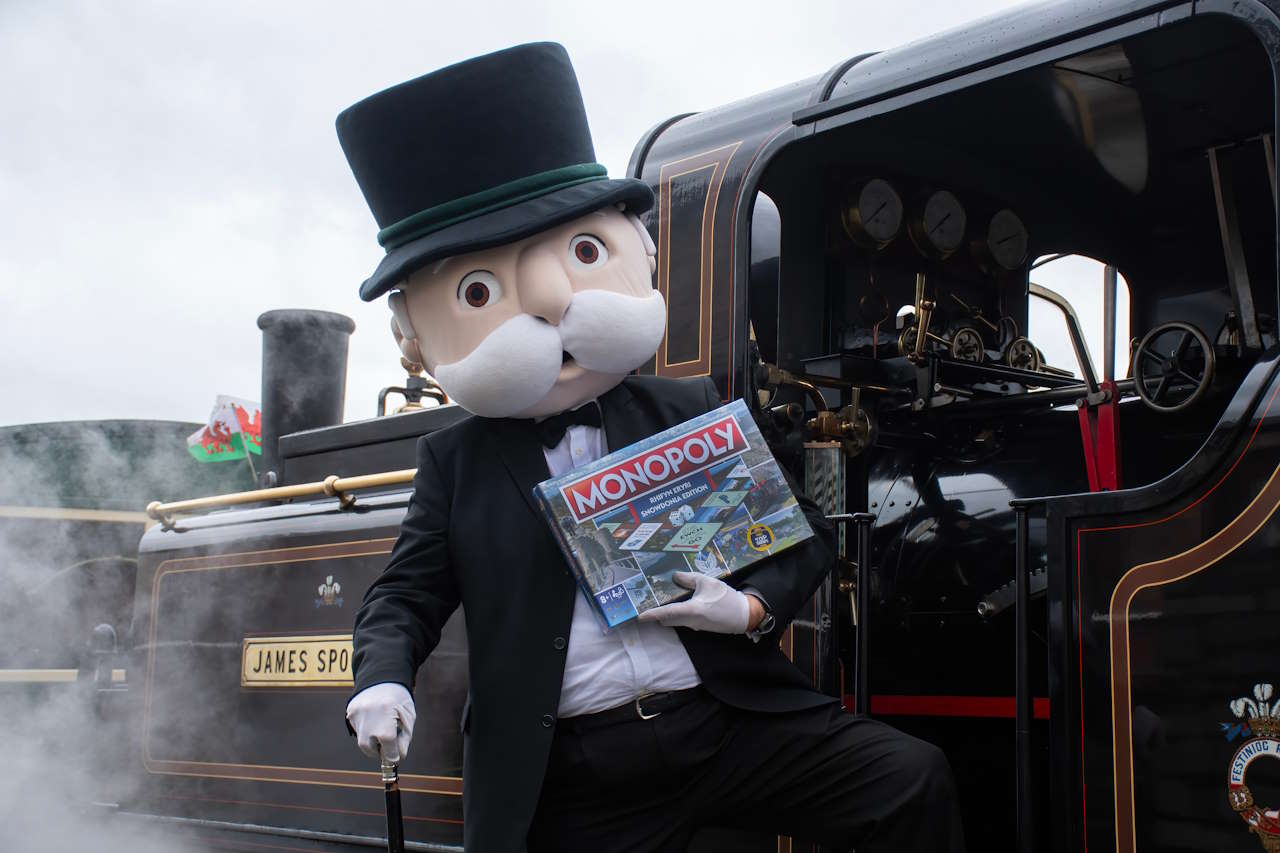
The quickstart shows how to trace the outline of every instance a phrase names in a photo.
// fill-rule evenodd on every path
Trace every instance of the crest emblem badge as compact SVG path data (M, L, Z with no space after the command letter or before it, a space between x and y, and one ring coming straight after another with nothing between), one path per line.
M1241 737L1245 740L1234 753L1228 766L1228 800L1231 807L1258 837L1266 853L1280 853L1280 809L1256 803L1246 781L1247 771L1254 761L1260 758L1280 759L1280 701L1270 704L1274 694L1273 685L1268 682L1253 685L1252 696L1240 697L1231 701L1229 706L1237 721L1232 723L1221 723L1221 728L1229 742Z
M343 604L343 599L340 594L341 592L341 584L335 581L333 575L328 575L325 580L317 589L319 597L315 599L315 605L317 609L323 606L334 606L341 607Z

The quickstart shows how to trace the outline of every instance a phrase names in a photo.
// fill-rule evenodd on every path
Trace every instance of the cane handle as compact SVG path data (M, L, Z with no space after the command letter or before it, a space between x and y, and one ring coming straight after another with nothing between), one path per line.
M381 743L378 744L382 779L384 784L394 783L398 781L398 762L388 759L383 752ZM397 719L397 737L401 728Z

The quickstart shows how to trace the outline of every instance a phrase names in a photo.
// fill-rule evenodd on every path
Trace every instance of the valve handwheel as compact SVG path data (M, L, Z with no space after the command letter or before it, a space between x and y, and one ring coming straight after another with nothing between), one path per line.
M1006 352L1006 362L1009 366L1019 369L1034 372L1039 371L1042 365L1040 353L1027 337L1017 337L1010 343Z
M899 355L908 357L914 353L916 345L916 340L918 333L917 327L913 325L908 327L901 332L897 341Z
M1214 350L1206 335L1194 325L1179 320L1160 325L1148 332L1139 344L1133 358L1132 370L1138 394L1147 406L1158 412L1176 412L1191 406L1205 394L1211 384L1215 362Z
M970 327L962 327L953 334L950 347L951 356L960 361L980 363L984 360L984 343L978 331Z

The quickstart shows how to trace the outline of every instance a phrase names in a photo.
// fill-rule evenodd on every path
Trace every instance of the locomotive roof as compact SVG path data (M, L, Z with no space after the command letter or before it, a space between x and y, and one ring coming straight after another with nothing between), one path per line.
M945 80L1010 59L1032 55L1037 51L1078 38L1103 26L1159 13L1174 7L1191 7L1188 3L1151 0L1049 0L998 13L864 58L845 67L836 79L830 81L827 91L818 92L814 103L798 111L793 119L799 124ZM1156 21L1148 21L1138 26L1149 26Z
M997 13L887 50L850 57L821 74L698 113L678 115L658 123L644 135L634 152L627 173L639 177L650 148L664 132L678 124L681 141L691 145L704 129L708 137L723 136L735 121L760 121L768 113L771 120L809 126L822 119L927 87L940 86L959 76L1024 57L1028 66L1045 60L1036 54L1056 46L1084 40L1099 30L1127 22L1137 31L1191 15L1192 3L1166 0L1048 0ZM1197 9L1208 10L1212 4L1200 3ZM1010 70L1002 67L993 77ZM1116 38L1113 29L1106 38ZM1081 43L1080 51L1092 45Z

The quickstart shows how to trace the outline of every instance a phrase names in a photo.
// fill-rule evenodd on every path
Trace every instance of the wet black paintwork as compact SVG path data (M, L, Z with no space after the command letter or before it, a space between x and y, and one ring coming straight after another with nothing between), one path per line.
M1146 267L1148 285L1134 278L1134 328L1177 316L1218 317L1228 304L1211 254L1173 251L1216 241L1216 223L1199 208L1180 231L1148 240L1143 210L1167 208L1182 192L1203 199L1205 178L1174 175L1147 207L1128 205L1096 161L1072 150L1009 170L1005 155L907 133L928 116L948 130L987 127L981 92L1028 104L1023 120L1048 121L1033 96L1045 92L1036 66L1123 37L1155 58L1184 44L1139 37L1188 19L1190 6L1165 3L1051 3L1027 8L883 54L847 60L826 73L725 107L660 123L638 144L629 172L662 191L663 167L705 155L703 172L669 187L669 304L684 306L670 318L671 355L709 357L707 369L727 399L746 391L748 320L753 320L766 359L801 370L810 359L868 355L859 266L827 244L832 166L874 167L918 189L947 182L971 205L1009 205L1028 223L1035 254L1067 248ZM978 617L976 603L1013 579L1013 498L1078 493L1086 485L1074 412L1035 406L977 418L942 409L911 417L893 393L867 398L878 414L879 446L850 464L848 509L877 512L872 549L872 690L874 696L1013 696L1013 612ZM1247 500L1276 454L1270 419L1234 479L1188 510L1171 537L1120 537L1088 548L1088 573L1072 574L1074 531L1083 525L1149 518L1206 492L1247 439L1253 409L1271 388L1270 355L1241 380L1257 353L1250 353L1198 411L1170 422L1126 402L1122 410L1128 492L1056 498L1031 526L1033 563L1048 572L1048 591L1032 600L1033 693L1049 697L1050 717L1035 726L1039 850L1107 849L1115 843L1110 803L1108 655L1099 608L1121 568L1209 536ZM1138 756L1140 849L1254 849L1219 788L1229 751L1215 728L1231 699L1265 677L1275 596L1269 575L1277 532L1268 526L1229 562L1160 602L1137 601L1145 614L1133 634L1142 643L1134 673L1135 703L1146 709ZM161 595L159 613L177 615L159 629L160 704L205 720L200 733L176 729L164 748L233 759L260 754L317 768L364 769L369 765L336 730L345 691L245 692L238 688L239 643L249 630L301 633L337 630L382 559L367 556L307 567L268 561L205 584L196 574ZM129 707L142 718L154 573L161 560L391 537L403 510L403 493L363 501L371 508L342 512L330 502L225 512L186 524L185 532L151 531L143 541ZM380 834L380 794L367 789L142 774L143 785L126 807L143 811L357 834ZM899 716L894 724L944 745L958 774L972 849L1010 850L1013 845L1013 723L1007 718ZM458 710L465 692L465 665L456 618L447 644L418 679L419 735L405 772L448 775L459 762ZM1199 11L1234 15L1249 28L1195 30L1236 53L1232 73L1264 84L1225 98L1241 128L1262 113L1274 123L1270 76L1280 31L1266 6L1206 4ZM349 448L338 435L309 437L306 465L363 472L401 459L411 439L370 425ZM1249 263L1262 306L1275 313L1273 205L1255 173L1244 205L1269 212L1251 221ZM410 837L457 843L458 797L406 794ZM1206 145L1213 123L1152 125L1150 136L1165 158ZM773 197L779 251L760 252L749 226L761 190ZM320 569L351 591L340 615L314 606ZM984 271L960 260L929 269L954 288L980 288ZM1195 97L1221 95L1231 78L1202 74L1178 84ZM908 284L908 255L894 250L900 268L881 278L895 308ZM720 189L711 217L715 237L702 240L705 195L717 181ZM1064 172L1081 197L1065 202L1051 181ZM996 287L1007 296L1026 282L1004 279ZM711 290L707 317L693 296ZM660 204L646 221L658 237ZM1009 151L1035 141L1008 135Z
M181 522L181 531L151 530L141 544L129 696L130 716L138 722L138 749L129 762L141 781L120 806L130 811L375 837L384 831L381 788L375 778L362 780L368 787L305 783L305 775L293 781L262 781L263 765L327 771L376 771L376 763L362 755L343 729L343 714L350 690L342 687L264 689L240 687L241 643L246 636L348 634L363 591L382 569L406 505L407 492L362 497L354 510L339 510L333 500L219 513ZM439 776L453 793L418 793L406 782L403 797L408 839L460 846L462 810L458 788L462 762L459 728L467 681L461 610L447 624L441 643L419 674L415 691L418 719L413 749L401 768L402 777ZM236 779L214 778L227 772L184 769L176 775L141 760L143 750L153 759L243 766ZM378 554L295 560L299 549L372 541ZM157 585L157 570L182 569L209 555L240 565L165 573ZM342 585L339 603L325 604L317 588L331 576Z
M1254 367L1202 447L1175 473L1141 489L1110 495L1074 495L1046 500L1035 509L1047 518L1049 553L1052 704L1051 745L1056 786L1047 804L1055 824L1072 827L1073 836L1097 848L1115 844L1110 627L1109 607L1118 582L1131 568L1190 549L1221 531L1252 502L1280 463L1280 412L1273 403L1280 388L1280 352L1273 350ZM1280 525L1272 515L1240 548L1186 580L1148 589L1135 597L1128 621L1131 653L1136 826L1138 839L1159 839L1162 850L1252 850L1257 843L1226 804L1226 768L1238 741L1228 743L1219 724L1235 722L1228 702L1249 695L1254 683L1275 681L1276 598L1274 576ZM1259 776L1267 792L1274 774Z
M715 321L709 371L727 397L747 392L748 320L765 361L865 381L847 362L877 353L863 298L870 275L892 310L909 301L916 270L988 311L1002 303L1025 330L1025 277L1002 277L983 295L990 273L962 258L936 264L893 246L870 263L831 238L832 205L846 177L886 175L908 194L937 186L952 188L974 210L1005 204L1029 224L1032 256L1068 250L1117 262L1132 287L1131 329L1137 334L1170 319L1191 319L1213 335L1231 304L1223 282L1221 247L1203 150L1226 141L1237 172L1248 269L1263 315L1276 312L1275 213L1260 145L1243 142L1275 127L1274 67L1280 41L1273 11L1263 4L1197 4L1159 3L1054 3L1028 7L859 61L752 99L659 126L637 149L630 172L661 189L664 168L739 141L724 182L740 182L732 202L722 189L714 218ZM976 604L1014 579L1014 498L1082 492L1087 488L1076 411L1042 406L905 414L901 396L870 394L862 398L878 415L879 445L851 463L848 507L878 513L872 545L872 695L877 696L1014 696L1013 610L980 618ZM1049 583L1032 601L1032 693L1049 699L1052 718L1034 724L1038 850L1110 849L1116 827L1106 810L1112 778L1097 758L1110 750L1109 705L1090 693L1084 739L1088 767L1080 769L1081 733L1066 658L1076 646L1064 569L1070 557L1066 535L1037 516L1030 521L1032 564ZM1208 489L1222 460L1211 451L1267 386L1250 369L1259 353L1222 352L1214 395L1196 410L1171 419L1126 401L1120 415L1125 493L1077 498L1079 511L1120 522L1153 491ZM1138 73L1129 83L1146 105L1145 150L1132 147L1109 161L1071 146L1069 127L1036 137L1061 119L1046 100L1053 84L1046 64L1120 40ZM984 849L1013 849L1013 719L952 717L894 717L894 723L945 746L960 778L971 845ZM1148 805L1167 791L1172 798L1138 819L1139 849L1215 849L1254 844L1213 786L1167 781L1146 790ZM1223 653L1225 626L1210 618L1218 639L1195 634L1195 622L1216 605L1211 581L1182 607L1190 616L1142 621L1141 631L1160 627L1171 651L1163 663L1145 640L1150 672L1134 670L1174 706L1180 670L1214 666ZM1167 778L1170 762L1179 762L1184 778L1208 779L1224 771L1223 746L1209 738L1150 759L1144 780ZM1255 482L1187 511L1188 535L1206 537ZM705 271L693 239L669 254L671 287L697 288ZM670 226L694 228L705 188L691 183L684 196L674 189ZM1108 671L1108 657L1089 621L1085 670ZM910 388L913 379L883 362L872 382ZM1270 617L1254 615L1248 641L1264 649ZM686 316L672 320L668 334L694 340L695 322ZM1085 838L1078 792L1086 787L1095 799ZM1207 816L1179 822L1180 803L1192 797ZM1219 616L1238 624L1246 607L1237 596ZM1223 689L1216 713L1255 682ZM1197 53L1234 57L1231 62L1178 62ZM1271 535L1263 532L1248 546L1273 555ZM1137 195L1120 183L1137 177L1146 183ZM1105 597L1107 579L1083 594ZM648 221L659 232L661 208ZM1038 152L1014 163L1017 150ZM849 400L830 390L828 402Z

